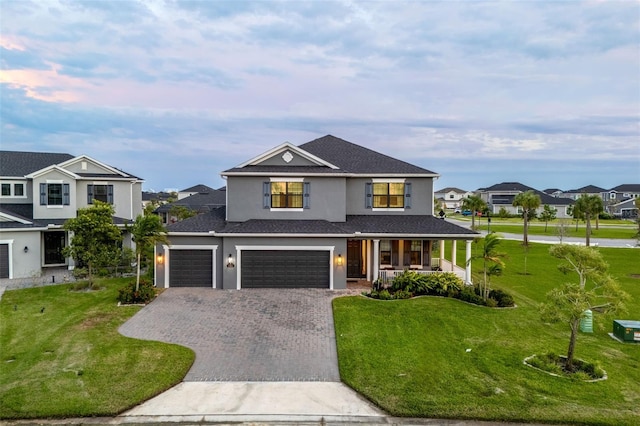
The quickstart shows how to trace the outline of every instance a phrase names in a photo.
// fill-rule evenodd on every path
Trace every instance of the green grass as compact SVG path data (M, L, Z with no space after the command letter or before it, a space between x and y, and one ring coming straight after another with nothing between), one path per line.
M629 227L605 227L601 226L597 231L592 223L592 231L591 238L631 239L634 239L637 232L637 228ZM541 224L535 224L531 223L528 231L530 235L543 235L555 237L558 235L556 225L549 224L546 231L543 223ZM523 233L523 224L521 220L520 223L508 224L496 224L492 223L490 227L491 231L501 233ZM569 224L566 228L565 236L570 237L585 238L586 231L584 226L578 227L577 232L575 225ZM480 230L489 230L485 220L479 225L476 221L476 228Z
M427 297L397 301L382 301L356 297L334 299L334 310L340 370L343 381L393 415L444 418L537 422L619 425L639 424L640 415L640 345L617 343L606 334L612 330L611 318L594 315L594 334L579 334L575 356L592 362L597 360L608 373L609 380L593 383L553 377L523 365L523 359L530 355L552 351L565 354L569 338L568 327L562 324L548 325L541 322L537 306L551 288L572 277L562 275L556 268L558 261L548 255L548 245L532 245L527 254L527 275L524 274L524 253L518 241L502 241L501 248L510 255L504 275L493 279L493 287L507 290L514 295L518 307L514 309L492 309L470 305L451 299ZM611 266L610 271L631 296L626 319L640 319L640 279L632 278L630 274L640 274L640 249L600 249Z
M175 345L126 338L118 333L117 328L141 308L132 306L118 307L116 301L117 289L126 283L124 279L110 279L99 282L104 288L98 291L84 292L69 291L70 285L50 286L5 292L0 303L0 418L50 418L88 416L112 416L156 395L181 381L195 359L194 353L189 349Z

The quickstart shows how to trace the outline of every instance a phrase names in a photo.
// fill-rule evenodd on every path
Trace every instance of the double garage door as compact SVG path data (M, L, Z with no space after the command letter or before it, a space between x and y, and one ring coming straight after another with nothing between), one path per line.
M241 260L238 272L241 278L241 288L330 288L330 252L325 250L242 250L241 255ZM169 278L171 287L213 287L213 251L196 249L171 249L169 257Z
M329 288L330 282L330 255L328 251L284 250L243 250L241 254L241 288Z

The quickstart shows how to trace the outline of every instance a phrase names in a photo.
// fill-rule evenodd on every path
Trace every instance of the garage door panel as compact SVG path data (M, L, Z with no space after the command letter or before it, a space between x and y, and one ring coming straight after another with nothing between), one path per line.
M242 252L241 287L246 288L297 288L301 287L310 288L329 288L330 275L329 251L273 250L247 250Z
M170 287L212 287L213 283L213 261L212 250L181 250L171 249L169 259L169 282Z

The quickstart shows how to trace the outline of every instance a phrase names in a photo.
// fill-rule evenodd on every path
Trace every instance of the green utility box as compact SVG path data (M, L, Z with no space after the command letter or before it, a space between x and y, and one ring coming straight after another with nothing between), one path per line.
M619 339L625 342L640 342L640 321L624 320L613 320L613 334Z

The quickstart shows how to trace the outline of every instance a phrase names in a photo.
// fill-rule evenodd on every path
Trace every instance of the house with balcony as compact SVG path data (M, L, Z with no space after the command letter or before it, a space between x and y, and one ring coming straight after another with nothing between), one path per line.
M226 182L226 204L167 226L170 243L156 247L156 287L177 287L194 286L221 289L239 289L261 287L290 288L302 287L344 289L349 281L388 280L408 268L427 274L450 270L471 283L471 269L467 261L471 256L471 242L480 234L433 216L434 182L439 174L333 136L328 135L298 146L286 142L221 173ZM457 244L465 244L465 259L456 259ZM445 253L445 241L451 241L451 253Z
M141 179L85 155L78 156L62 153L0 151L0 278L32 278L58 271L62 276L74 267L72 260L63 256L63 250L69 243L70 237L63 227L65 220L76 217L78 209L92 205L97 200L112 204L115 211L114 222L124 229L125 225L142 212ZM131 237L125 233L125 245L132 246Z

